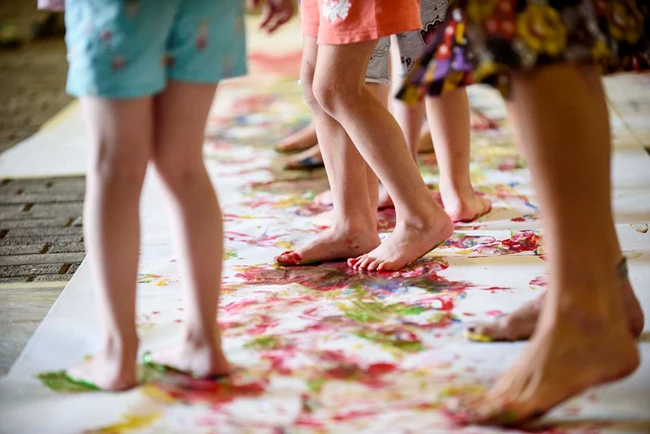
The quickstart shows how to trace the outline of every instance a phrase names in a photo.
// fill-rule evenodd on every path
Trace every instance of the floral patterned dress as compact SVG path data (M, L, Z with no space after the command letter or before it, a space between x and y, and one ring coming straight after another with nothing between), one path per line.
M641 0L456 0L451 2L444 25L439 28L433 43L414 66L398 96L407 102L420 99L425 93L435 96L458 87L475 83L485 83L494 86L507 96L509 88L509 73L514 70L531 70L545 65L570 62L596 62L604 74L628 71L642 71L650 69L650 2Z

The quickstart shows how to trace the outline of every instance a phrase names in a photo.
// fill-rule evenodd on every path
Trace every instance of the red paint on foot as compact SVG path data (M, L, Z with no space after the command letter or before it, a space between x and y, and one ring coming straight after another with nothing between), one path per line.
M303 262L302 258L297 252L287 251L276 257L275 260L281 265L298 265Z

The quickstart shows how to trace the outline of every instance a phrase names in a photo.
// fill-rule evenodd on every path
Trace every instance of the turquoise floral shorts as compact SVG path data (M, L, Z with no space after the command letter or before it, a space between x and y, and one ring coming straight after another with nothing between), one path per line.
M246 74L246 52L243 1L236 0L67 0L65 5L66 37L69 66L67 91L74 96L92 95L109 98L133 98L156 94L164 89L168 79L196 83L213 83L223 79Z

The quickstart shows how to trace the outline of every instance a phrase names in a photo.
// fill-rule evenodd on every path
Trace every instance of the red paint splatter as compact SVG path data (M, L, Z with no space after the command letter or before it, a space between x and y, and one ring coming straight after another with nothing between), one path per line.
M228 378L221 380L198 379L179 373L166 373L159 379L152 384L166 393L172 398L180 402L188 404L206 403L218 405L230 402L237 398L256 397L261 395L265 392L267 384L266 380L249 381L247 382L242 379L232 378Z
M273 372L279 373L283 375L292 375L293 371L290 367L286 366L287 360L295 355L295 350L290 348L291 349L284 349L280 351L267 351L262 353L261 356L262 360L270 361L270 367Z
M276 327L279 323L279 321L272 318L266 315L261 315L254 319L254 323L253 327L246 329L246 334L251 335L258 335L265 334L269 328Z
M487 288L486 289L486 290L491 292L492 293L497 292L495 291L509 290L512 288L500 287L496 286L492 286Z
M377 414L378 410L354 410L345 413L341 413L332 415L331 419L338 422L344 421L370 416Z
M358 287L372 291L377 295L388 294L413 287L417 287L435 293L443 291L450 292L462 292L473 285L466 282L454 282L441 277L437 273L447 268L448 264L441 259L428 257L419 260L403 270L391 272L360 273L348 267L346 263L327 263L317 266L280 267L276 266L261 265L241 268L241 272L237 273L235 277L243 280L244 285L280 285L299 284L316 291L331 291L354 287Z
M494 317L503 315L503 311L496 309L498 310L490 310L486 312L486 315L490 316L494 316Z
M546 276L540 276L533 278L529 283L530 286L539 287L546 287L547 283L547 279Z
M433 300L439 301L441 304L440 308L436 307L439 310L446 311L450 311L454 309L454 299L450 297L434 297Z
M234 321L219 321L218 323L220 330L224 331L229 329L243 327L241 326L245 325L240 322Z
M369 375L375 376L379 375L383 375L398 370L398 368L395 364L389 363L374 363L369 366L367 371Z
M233 241L243 242L249 245L263 247L275 247L278 239L285 235L268 235L257 237L252 235L231 231L227 231L223 234L228 240Z
M541 251L541 236L535 231L526 230L522 231L512 232L510 238L503 240L499 240L490 236L479 236L463 234L457 234L445 242L444 247L464 250L471 249L472 253L476 253L486 255L503 255L525 253L531 252L538 255Z
M222 306L222 309L228 312L236 312L241 310L246 307L257 304L260 301L253 299L245 299L239 301L230 303L225 305L226 306Z

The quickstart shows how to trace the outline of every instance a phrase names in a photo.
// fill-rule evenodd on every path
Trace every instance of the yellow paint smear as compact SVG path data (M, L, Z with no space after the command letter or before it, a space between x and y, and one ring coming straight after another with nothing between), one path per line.
M115 434L128 432L148 427L161 417L161 413L156 412L141 415L129 414L125 415L123 421L113 425L105 427L95 431L91 431L91 433L98 434Z

